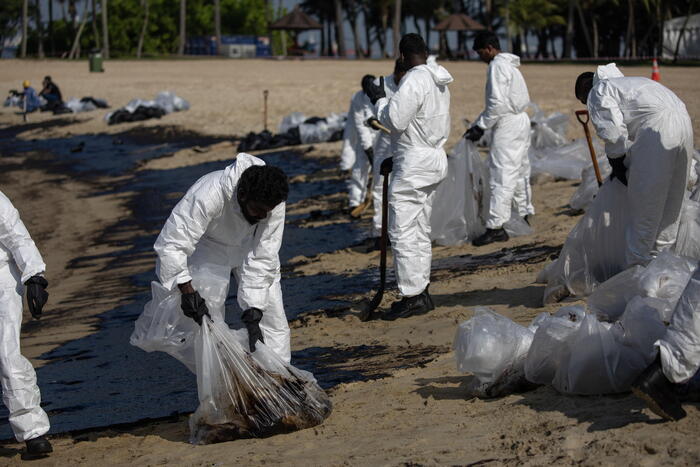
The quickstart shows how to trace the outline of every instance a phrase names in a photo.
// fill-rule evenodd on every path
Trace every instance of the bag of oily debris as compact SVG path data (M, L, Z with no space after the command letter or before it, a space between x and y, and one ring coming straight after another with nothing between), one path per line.
M538 275L537 281L546 284L543 300L544 304L557 302L570 295L582 297L590 294L598 284L607 280L625 269L626 262L625 255L625 231L629 209L626 187L616 180L608 180L601 186L597 196L584 215L568 235L559 257Z
M252 437L263 437L312 427L320 424L330 415L332 408L331 402L311 374L284 363L275 353L259 341L256 345L256 352L247 352L248 339L246 330L231 330L224 322L214 321L205 317L195 345L198 394L200 405L190 419L190 441L194 444L208 444Z
M582 170L582 180L579 186L572 196L568 203L571 208L577 210L585 210L598 193L599 188L593 165ZM598 158L599 167L602 179L606 180L612 172L610 165L606 157Z
M470 395L481 398L497 397L516 392L521 392L534 387L525 378L524 363L538 323L538 318L527 328L516 323L484 307L477 307L472 318L461 323L458 327L453 344L458 372L471 373L475 376L475 382L467 389Z
M631 384L656 357L654 342L663 336L666 329L657 312L637 296L629 302L620 320L612 323L601 321L595 314L587 312L583 306L570 306L561 308L554 315L541 318L524 364L526 378L532 383L551 385L561 393L589 395L617 393L629 390Z

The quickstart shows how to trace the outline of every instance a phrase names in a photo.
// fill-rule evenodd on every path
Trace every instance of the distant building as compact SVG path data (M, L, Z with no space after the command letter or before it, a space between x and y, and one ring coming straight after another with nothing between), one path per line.
M230 58L246 58L267 57L272 55L270 41L268 36L232 35L221 35L221 49L217 51L216 36L194 37L188 38L185 50L186 55L221 55Z
M700 58L700 14L696 14L689 17L678 17L664 22L663 37L663 46L662 57L665 59L673 59L676 48L678 45L678 58ZM681 38L681 30L683 30L683 34ZM687 24L683 27L686 22L688 18ZM678 42L680 37L680 43Z

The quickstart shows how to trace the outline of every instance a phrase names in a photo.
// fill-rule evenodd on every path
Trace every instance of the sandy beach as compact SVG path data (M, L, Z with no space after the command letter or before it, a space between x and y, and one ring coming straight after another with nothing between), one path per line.
M26 124L13 108L0 108L0 189L13 201L47 262L50 299L41 322L31 321L27 312L22 335L22 351L35 364L46 407L55 429L50 433L55 453L33 465L502 465L584 464L589 465L684 465L700 463L700 449L694 441L700 425L697 406L687 405L688 417L677 423L663 423L630 394L596 397L565 396L548 387L492 400L469 399L465 390L472 377L457 372L451 347L457 324L471 316L475 306L486 306L524 325L542 311L555 311L560 305L542 306L543 285L534 283L537 274L557 252L579 217L565 207L578 183L543 177L533 186L536 211L533 235L477 249L469 245L433 248L434 265L431 288L437 308L427 315L390 322L361 323L351 305L366 297L376 284L379 253L361 243L369 234L371 212L353 222L339 211L345 206L344 175L338 169L340 142L305 145L253 153L289 172L291 183L282 260L285 303L292 330L293 363L314 373L333 399L334 412L323 425L296 433L203 446L189 445L187 415L196 405L196 379L169 356L145 353L128 345L128 333L149 295L149 282L155 279L152 243L175 202L200 175L225 167L235 157L238 137L263 128L263 90L270 90L268 124L273 131L283 116L296 110L315 117L345 111L364 73L390 74L391 61L162 60L105 62L106 73L89 73L86 62L48 61L4 61L0 71L0 90L19 89L24 78L36 85L49 73L67 98L89 96L106 99L114 110L134 98L152 99L159 91L170 90L189 101L192 109L153 120L107 126L104 110L69 115L31 114ZM573 96L574 77L592 66L526 64L521 67L533 100L546 112L559 111L570 115L569 137L583 136L572 112L582 107ZM453 76L450 149L482 108L486 66L480 62L445 62ZM700 146L700 91L697 68L662 67L662 82L683 99L693 120L696 147ZM20 465L22 444L12 441L5 417L0 446L0 464ZM621 67L626 75L650 76L651 67ZM388 307L397 294L393 283L381 306ZM227 311L233 325L240 325L232 299Z

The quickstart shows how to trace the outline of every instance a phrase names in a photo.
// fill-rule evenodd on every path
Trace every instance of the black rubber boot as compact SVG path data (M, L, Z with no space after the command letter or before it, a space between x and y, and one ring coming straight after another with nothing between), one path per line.
M656 414L665 419L675 421L679 420L685 417L686 413L676 395L674 385L666 378L661 367L660 360L657 358L637 379L632 385L632 392L638 397L644 400L649 408Z
M40 436L26 441L26 456L29 458L35 458L42 457L46 456L53 451L52 447L49 441L44 436Z
M435 307L428 290L429 286L420 294L412 297L405 297L400 300L393 303L389 312L381 314L381 319L391 321L402 318L424 314L434 309Z
M509 240L509 236L506 231L502 228L496 229L489 229L487 228L485 233L471 242L473 246L483 246L491 243L498 242L504 242Z

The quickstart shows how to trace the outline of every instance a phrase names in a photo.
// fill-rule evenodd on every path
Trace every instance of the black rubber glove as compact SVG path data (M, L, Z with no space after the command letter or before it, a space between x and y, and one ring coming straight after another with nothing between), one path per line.
M393 171L393 157L389 157L382 161L380 168L380 174L384 176L386 176Z
M610 177L611 180L616 178L627 187L628 183L626 175L627 169L624 164L625 154L621 157L617 158L612 158L608 157L608 160L612 168L612 173Z
M475 125L474 125L467 130L463 136L464 138L473 142L480 140L484 133L484 130L479 127Z
M379 131L377 127L374 126L374 122L380 123L379 122L379 120L375 117L370 117L370 118L366 120L365 125L376 131Z
M259 341L264 343L263 335L259 325L263 315L262 311L256 308L251 308L244 311L242 315L242 320L246 327L248 332L250 352L254 352L256 349L256 342Z
M370 163L370 165L373 165L374 152L372 147L365 149L364 150L364 151Z
M201 297L197 291L190 293L183 293L181 297L181 307L184 314L192 319L201 326L202 322L203 316L210 316L206 304L205 300Z
M384 85L384 78L380 77L379 85L375 85L373 82L369 81L363 82L363 90L373 104L375 104L380 99L386 97Z
M26 289L26 294L29 310L34 319L40 319L43 307L46 303L49 295L45 290L48 286L47 280L43 277L39 275L31 276L25 283Z

